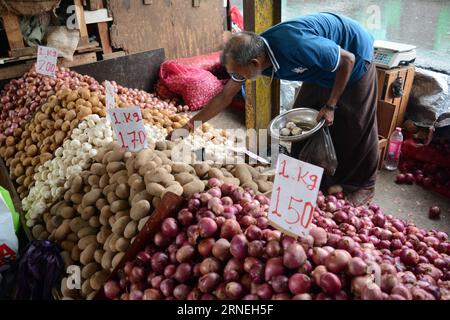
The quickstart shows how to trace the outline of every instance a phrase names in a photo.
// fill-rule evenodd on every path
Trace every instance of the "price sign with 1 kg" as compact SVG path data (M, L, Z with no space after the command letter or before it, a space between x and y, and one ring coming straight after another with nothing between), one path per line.
M142 116L141 110L139 107L133 106L135 107L107 109L107 113L110 119L113 130L115 132L118 142L131 151L138 151L147 148L147 138L144 123Z
M37 53L37 59L36 72L40 74L55 77L56 68L57 64L58 50L54 48L43 46L38 46Z
M323 168L280 154L278 158L271 199L271 203L268 214L268 219L271 225L283 232L291 236L296 237L300 236L304 237L308 235L314 212L319 189L323 173Z

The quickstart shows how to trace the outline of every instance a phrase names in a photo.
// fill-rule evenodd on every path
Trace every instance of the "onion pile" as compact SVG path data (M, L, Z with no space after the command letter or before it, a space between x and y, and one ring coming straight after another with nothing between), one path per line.
M426 231L384 213L375 204L367 208L353 207L338 196L319 196L313 226L308 237L296 240L273 229L267 223L268 199L225 183L220 185L216 179L207 184L212 187L207 192L194 194L187 204L174 218L166 218L152 243L147 245L134 261L129 261L116 280L110 280L105 287L105 294L110 299L131 299L226 300L230 299L259 300L277 299L290 300L338 300L361 299L365 300L398 299L449 299L450 277L450 243L446 234L435 230Z

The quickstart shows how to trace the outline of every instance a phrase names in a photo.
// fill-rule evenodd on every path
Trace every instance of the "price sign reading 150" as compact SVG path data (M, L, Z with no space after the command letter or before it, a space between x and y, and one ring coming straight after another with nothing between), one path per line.
M273 189L268 217L272 225L284 232L295 237L308 235L310 226L313 216L317 197L323 172L323 169L305 162L280 154L277 164L277 169Z

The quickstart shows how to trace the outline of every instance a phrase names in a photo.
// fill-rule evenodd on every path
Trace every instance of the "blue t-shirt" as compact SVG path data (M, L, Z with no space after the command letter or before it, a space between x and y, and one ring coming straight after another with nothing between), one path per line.
M287 80L308 82L317 84L324 87L331 88L334 82L337 68L340 62L340 47L354 54L356 59L353 71L348 84L360 79L367 71L365 61L371 62L373 57L373 45L374 39L371 34L367 31L357 22L349 18L329 13L319 13L302 16L276 25L260 34L265 40L274 69L270 68L263 71L264 75L271 76L273 70L276 78Z

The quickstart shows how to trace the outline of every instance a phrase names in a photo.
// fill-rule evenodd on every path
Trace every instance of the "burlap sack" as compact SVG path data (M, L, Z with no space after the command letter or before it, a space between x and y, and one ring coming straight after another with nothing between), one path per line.
M0 0L0 17L8 13L8 12L19 16L33 16L38 15L44 12L52 10L58 6L61 0Z

